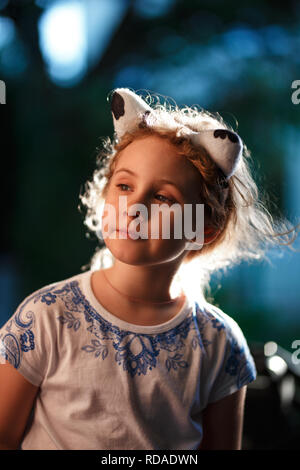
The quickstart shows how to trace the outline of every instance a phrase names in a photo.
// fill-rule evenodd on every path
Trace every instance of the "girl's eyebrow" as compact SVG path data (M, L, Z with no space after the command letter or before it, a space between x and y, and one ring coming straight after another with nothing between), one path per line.
M158 179L157 182L161 182L172 185L179 190L181 194L184 195L184 192L181 187L177 186L179 185L167 179ZM118 169L115 173L116 174L122 171L128 172L130 174L136 177L138 177L138 175L131 170L124 168L120 168L122 169Z

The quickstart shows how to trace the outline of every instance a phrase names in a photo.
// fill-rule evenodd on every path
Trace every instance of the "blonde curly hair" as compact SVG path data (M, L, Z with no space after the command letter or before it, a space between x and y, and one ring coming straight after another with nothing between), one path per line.
M88 229L99 237L101 230L101 215L105 200L107 189L121 151L134 140L151 135L157 135L170 141L177 148L179 155L188 159L200 172L203 182L199 192L205 208L205 221L209 220L209 225L219 231L211 243L204 245L202 249L189 251L183 261L174 280L173 289L183 288L187 294L199 298L205 299L205 292L210 293L209 283L212 274L220 270L226 271L230 267L243 261L268 260L267 251L272 247L284 245L292 249L292 245L297 236L299 224L295 226L281 215L275 220L267 208L268 196L262 191L260 192L252 174L251 166L253 162L250 152L244 144L242 158L233 176L227 181L221 171L203 148L194 147L184 129L196 131L221 128L236 132L223 119L218 113L212 113L197 106L185 106L181 108L168 102L160 103L159 95L149 94L143 99L155 110L155 119L142 120L139 127L130 133L126 132L118 142L116 134L112 140L108 137L104 138L96 158L97 167L93 174L92 180L85 183L83 193L79 195L82 204L87 210L84 222ZM113 265L113 256L102 242L103 246L97 248L89 263L81 268L94 270Z

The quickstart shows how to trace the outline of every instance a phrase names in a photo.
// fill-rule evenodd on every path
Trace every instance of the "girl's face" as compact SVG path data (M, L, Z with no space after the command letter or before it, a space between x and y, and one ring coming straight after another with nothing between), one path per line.
M184 253L187 241L184 236L183 219L184 204L191 204L200 203L199 195L201 186L201 176L197 169L185 158L179 155L176 147L167 140L158 136L148 136L135 140L122 150L118 158L113 176L111 178L106 196L104 209L102 217L102 230L105 243L115 258L125 263L133 265L147 265L163 263L176 259ZM182 234L180 239L174 237L174 212L168 210L173 204L177 204L177 210L182 211ZM121 234L117 229L124 229L135 230L136 234L141 233L145 238L132 239L129 234ZM165 207L165 213L158 212L158 216L153 216L151 208L154 204L157 209ZM143 211L130 213L130 208L136 204L143 205ZM156 237L151 236L151 227L156 226L158 231ZM169 232L163 232L162 227L163 220L169 228ZM112 211L107 212L107 205L113 206L115 210L115 216ZM120 195L128 204L122 207L120 203ZM193 222L195 219L195 207L193 207Z

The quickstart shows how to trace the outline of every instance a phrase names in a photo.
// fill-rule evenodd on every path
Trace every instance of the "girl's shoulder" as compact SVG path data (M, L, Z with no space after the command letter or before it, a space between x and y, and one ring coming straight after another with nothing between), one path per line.
M36 385L40 384L44 375L47 364L47 358L57 342L60 325L67 322L67 327L77 328L74 320L74 315L68 307L72 305L72 310L76 309L76 288L81 294L80 287L80 281L82 274L78 274L69 278L54 282L37 289L29 295L19 304L14 312L0 329L0 364L7 360L17 369L31 382Z
M80 281L84 273L80 273L61 280L50 283L39 288L32 292L22 300L22 302L18 305L13 317L17 316L19 317L24 314L29 318L32 313L39 316L51 316L51 313L59 311L60 307L64 307L67 304L76 303L76 289L79 293Z
M197 317L201 323L207 324L218 331L224 330L226 331L237 330L241 330L236 320L235 320L221 309L221 308L214 305L205 300L200 302L195 302L195 307Z
M196 301L196 318L198 323L204 361L203 363L208 381L211 385L209 402L214 402L250 383L256 379L257 373L255 362L245 336L239 325L234 319L219 308L207 302L199 304Z
M195 302L195 313L201 335L206 341L207 345L213 343L221 348L239 351L246 354L248 356L250 355L249 348L245 335L241 328L235 319L234 319L220 308L206 301L202 301L201 303Z

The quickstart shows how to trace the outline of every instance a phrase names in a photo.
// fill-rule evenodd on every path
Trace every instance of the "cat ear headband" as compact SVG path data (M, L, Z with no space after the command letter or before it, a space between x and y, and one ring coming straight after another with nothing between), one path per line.
M222 171L227 180L233 175L241 158L243 148L243 144L241 139L237 133L222 128L218 128L210 130L203 130L195 132L188 128L186 128L188 136L195 146L201 146L208 154ZM155 111L138 95L126 88L118 88L113 91L111 102L111 110L113 118L114 129L118 139L122 137L125 132L131 132L138 128L148 114L155 115Z

